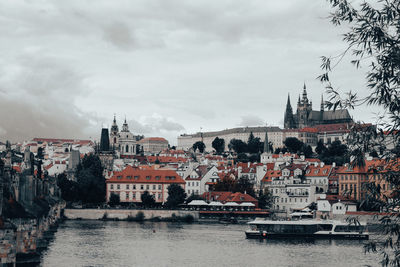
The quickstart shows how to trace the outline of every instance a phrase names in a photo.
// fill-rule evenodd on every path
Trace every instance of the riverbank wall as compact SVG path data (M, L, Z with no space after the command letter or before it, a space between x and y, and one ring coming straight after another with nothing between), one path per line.
M140 213L144 214L144 219L153 219L155 218L166 219L174 217L184 217L190 215L193 217L194 221L199 221L199 211L177 210L164 210L140 209L136 210L132 209L64 209L64 218L72 220L80 219L91 220L110 219L127 220L130 218L135 218Z
M62 211L65 206L65 203L61 202L51 206L46 214L36 218L32 217L28 218L8 218L7 220L1 221L0 234L0 266L34 266L40 263L40 253L45 250L57 229L58 222L62 216Z

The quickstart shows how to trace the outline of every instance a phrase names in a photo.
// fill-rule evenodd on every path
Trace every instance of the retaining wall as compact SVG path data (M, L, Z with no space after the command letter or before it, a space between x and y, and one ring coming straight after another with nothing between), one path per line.
M199 218L199 211L175 210L145 210L117 209L64 209L64 216L68 219L74 220L75 219L79 219L98 220L103 218L104 214L110 219L117 219L124 220L128 218L128 216L135 217L137 213L142 212L146 219L158 217L163 218L168 218L172 217L172 214L183 217L187 215L192 215L196 222Z

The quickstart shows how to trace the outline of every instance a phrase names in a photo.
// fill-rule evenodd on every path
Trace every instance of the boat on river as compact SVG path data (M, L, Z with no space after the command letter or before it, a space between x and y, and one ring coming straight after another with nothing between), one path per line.
M291 239L295 238L300 239L368 239L369 235L366 228L366 224L363 223L351 224L344 222L332 220L321 220L312 219L308 220L299 220L295 221L293 220L287 221L265 220L255 220L247 223L251 228L245 232L247 238L283 239Z

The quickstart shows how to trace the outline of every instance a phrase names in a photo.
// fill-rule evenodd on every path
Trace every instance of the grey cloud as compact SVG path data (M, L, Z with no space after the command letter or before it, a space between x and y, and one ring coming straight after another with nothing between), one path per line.
M263 126L261 125L265 124L262 119L257 116L253 115L246 115L241 117L241 122L237 125L240 126Z
M137 121L139 120L128 120L128 122L130 126L131 131L135 133L142 134L160 134L164 132L178 132L185 129L182 125L167 118L159 116L155 117L145 117L142 122Z
M125 24L120 22L114 22L104 28L104 38L111 43L116 46L123 49L131 49L134 45L135 44L134 37L132 31L132 29Z
M83 80L83 76L73 71L67 64L63 64L60 60L42 57L32 56L25 56L15 61L18 65L14 68L17 69L12 76L0 77L0 88L8 93L0 98L0 114L3 114L0 127L0 139L8 139L14 141L19 141L29 139L36 136L48 137L81 138L87 138L85 131L86 127L90 126L90 120L92 116L82 112L75 106L74 100L85 92L85 88ZM5 68L5 66L1 66L0 69Z

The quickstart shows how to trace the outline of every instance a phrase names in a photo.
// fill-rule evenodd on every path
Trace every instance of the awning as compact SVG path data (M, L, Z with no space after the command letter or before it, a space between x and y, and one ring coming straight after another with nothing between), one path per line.
M193 206L208 206L208 204L203 200L194 200L189 203L188 204L188 205Z

